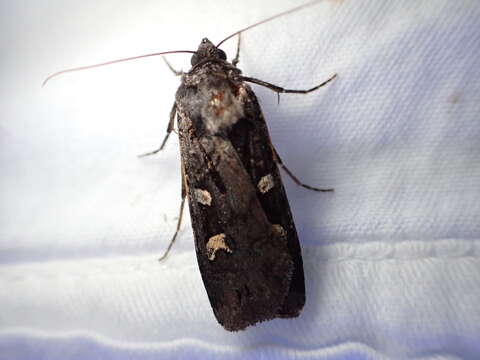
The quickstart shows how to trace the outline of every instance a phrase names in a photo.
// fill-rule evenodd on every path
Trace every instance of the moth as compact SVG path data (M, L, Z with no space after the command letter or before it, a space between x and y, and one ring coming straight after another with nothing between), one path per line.
M250 28L318 2L314 1L279 14L236 32L215 45L205 37L195 51L179 50L145 55L60 71L50 76L44 82L60 74L145 57L181 52L192 52L190 71L185 73L175 70L167 63L174 73L181 76L181 84L176 93L165 138L158 149L142 156L155 154L163 149L176 121L181 153L182 187L180 213L176 231L162 259L166 257L176 238L181 224L185 199L188 199L198 264L206 291L216 319L226 330L237 331L260 322L276 318L291 318L299 315L305 303L305 285L301 250L287 197L279 171L279 166L299 185L314 191L333 191L303 184L282 162L270 139L266 123L257 99L248 83L264 86L278 93L297 93L304 94L317 90L335 78L336 74L319 85L306 90L285 89L261 80L244 76L239 68L240 34ZM224 51L218 48L225 40L237 35L238 39L237 54L230 63Z

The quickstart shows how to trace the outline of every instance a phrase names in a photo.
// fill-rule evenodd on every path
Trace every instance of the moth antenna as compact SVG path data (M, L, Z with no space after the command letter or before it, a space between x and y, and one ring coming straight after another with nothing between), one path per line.
M236 35L246 31L250 29L265 23L280 17L300 10L313 5L323 0L316 0L310 2L285 11L277 14L268 18L253 24L231 34L221 41L216 45L217 48L226 41Z
M94 68L113 64L142 58L163 55L167 54L180 53L196 53L195 51L183 50L178 50L174 51L170 51L154 53L137 56L119 59L101 63L62 70L63 71L56 72L48 76L42 83L43 88L49 80L53 78L66 73L73 72L90 69Z

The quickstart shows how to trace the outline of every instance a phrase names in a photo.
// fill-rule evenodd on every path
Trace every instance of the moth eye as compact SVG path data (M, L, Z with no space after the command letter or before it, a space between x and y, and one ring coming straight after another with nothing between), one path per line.
M227 59L226 55L224 51L220 49L217 49L217 55L220 59L225 60Z
M191 58L191 65L193 66L197 64L198 62L198 58L197 54L193 54Z
M203 38L202 41L202 43L207 43L208 41L208 39L207 38Z

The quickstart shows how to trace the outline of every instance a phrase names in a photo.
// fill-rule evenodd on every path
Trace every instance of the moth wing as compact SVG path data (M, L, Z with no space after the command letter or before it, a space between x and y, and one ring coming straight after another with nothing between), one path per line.
M242 329L257 322L274 318L282 306L290 287L290 281L294 268L293 261L288 251L285 237L269 222L257 197L256 190L230 142L219 137L195 138L182 142L182 148L194 155L184 161L197 257L202 277L210 302L218 321L228 330L234 331Z
M275 162L273 148L267 126L257 99L250 87L245 86L248 101L245 105L245 112L248 122L240 122L235 125L230 136L231 139L245 139L236 148L249 175L253 184L257 186L259 200L270 223L280 225L285 232L287 240L288 251L294 263L294 270L291 280L288 295L277 315L281 317L297 317L305 304L305 288L302 255L298 237L287 197L278 168ZM242 149L248 149L245 153Z
M219 82L214 89L181 85L177 94L177 110L180 145L194 233L197 258L203 281L216 318L227 330L236 331L258 322L278 317L290 317L298 315L305 301L302 260L297 235L286 196L274 158L266 124L255 96L249 87L243 84L242 117L225 127L226 131L211 127L217 125L203 109L211 110L212 105L236 96L242 91L232 91L225 85L219 93ZM226 114L219 120L224 121L230 120ZM262 179L267 187L262 189Z

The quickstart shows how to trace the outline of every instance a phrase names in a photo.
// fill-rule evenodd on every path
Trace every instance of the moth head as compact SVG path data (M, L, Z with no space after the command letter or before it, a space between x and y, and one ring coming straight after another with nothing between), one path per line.
M211 42L207 38L203 38L198 48L196 53L192 56L191 61L191 65L194 66L204 59L209 58L213 58L217 59L226 60L226 55L224 51L218 48Z

